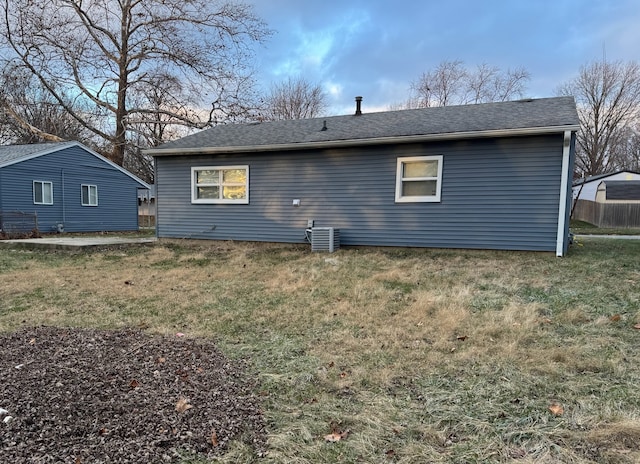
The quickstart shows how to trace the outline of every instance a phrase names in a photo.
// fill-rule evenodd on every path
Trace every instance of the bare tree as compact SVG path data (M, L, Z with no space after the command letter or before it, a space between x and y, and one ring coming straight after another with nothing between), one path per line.
M591 63L582 67L577 77L560 88L559 93L563 95L573 95L576 100L581 122L581 128L577 137L576 172L582 177L599 174L615 168L620 162L620 153L615 149L621 146L629 125L637 121L640 104L640 68L636 62L608 62L604 60Z
M411 95L405 107L422 107L441 106L502 101L521 97L526 89L526 84L530 77L529 73L523 68L504 71L497 67L484 64L479 65L474 71L465 67L463 61L443 61L434 70L423 73L418 79L411 84Z
M76 140L90 144L91 133L73 118L66 111L43 87L33 76L21 69L4 68L0 74L0 140L4 143L14 143L23 144L67 140ZM61 90L60 95L65 99L68 106L74 105Z
M482 64L478 66L474 72L469 72L466 82L466 94L464 100L465 104L472 103L499 102L522 97L526 89L526 83L530 77L529 73L523 68L517 68L514 70L501 71L498 67Z
M264 111L262 111L261 118L267 120L283 120L300 119L316 117L322 115L326 108L326 96L319 84L313 84L303 78L290 78L283 82L272 85L270 93L266 98Z
M2 35L4 39L4 66L21 66L35 76L45 90L70 115L110 147L110 158L118 164L123 164L128 145L141 139L130 134L146 124L174 125L200 128L243 113L254 104L246 100L252 93L251 71L247 66L252 55L252 45L262 41L271 33L248 4L229 0L2 0ZM163 98L162 105L149 105L149 91L160 82ZM74 103L80 102L91 110L79 112L67 99L70 94Z
M461 61L445 61L440 63L436 69L422 74L417 80L411 84L412 95L411 100L414 107L446 106L452 104L456 104L453 101L455 95L459 95L464 92L464 83L467 78L467 72Z
M612 160L616 166L609 166L610 170L628 170L640 172L640 120L636 118L636 121L627 125L620 131L620 135L616 144L610 151L616 155Z

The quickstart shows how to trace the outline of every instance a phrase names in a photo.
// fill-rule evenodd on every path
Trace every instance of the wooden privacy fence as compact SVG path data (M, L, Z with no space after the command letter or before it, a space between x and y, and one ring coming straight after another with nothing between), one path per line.
M601 203L585 200L577 200L573 212L572 218L593 224L599 227L614 228L640 228L640 203Z

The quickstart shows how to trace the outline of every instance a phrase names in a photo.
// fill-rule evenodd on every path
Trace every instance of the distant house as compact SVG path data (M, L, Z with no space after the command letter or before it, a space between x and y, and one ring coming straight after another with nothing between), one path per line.
M139 214L142 216L155 216L155 185L150 185L150 187L147 191L142 189L138 191L138 196Z
M332 228L338 232L341 245L359 245L551 251L560 256L566 254L575 138L579 123L574 100L570 96L509 102L370 113L362 113L360 98L354 115L249 124L221 125L147 151L155 157L156 196L157 200L156 233L160 237L304 243L312 232Z
M627 170L622 170L620 171L612 172L588 177L585 179L579 179L573 182L572 191L574 200L580 199L581 200L596 201L596 197L599 185L603 180L612 181L640 181L640 173L638 172Z
M28 230L37 225L39 232L82 232L138 230L138 190L150 188L147 184L124 169L77 142L62 142L26 145L0 146L0 229L7 234Z

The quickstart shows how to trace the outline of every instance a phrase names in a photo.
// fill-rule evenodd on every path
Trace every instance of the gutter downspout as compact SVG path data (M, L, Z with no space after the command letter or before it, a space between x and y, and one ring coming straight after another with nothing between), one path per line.
M570 161L571 135L571 131L564 131L563 153L562 162L560 192L558 222L556 251L556 256L561 258L564 254L564 245L567 238L565 231L566 226L567 200L568 180L571 173L568 173Z
M157 157L153 157L153 162L154 176L153 180L155 185L155 209L154 226L155 238L159 240L159 230L158 219L159 215L158 204L158 178L159 178L158 174ZM150 189L149 192L149 198L151 198L150 195ZM148 204L150 208L150 199Z
M65 178L64 169L61 169L61 173L62 195L62 219L63 229L66 225L66 211L65 190Z

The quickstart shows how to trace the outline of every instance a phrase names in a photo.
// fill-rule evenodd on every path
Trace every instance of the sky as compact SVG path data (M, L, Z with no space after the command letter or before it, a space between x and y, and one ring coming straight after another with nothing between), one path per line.
M322 87L327 97L328 115L349 114L355 110L354 96L363 96L362 108L364 112L383 111L408 99L411 83L443 61L461 60L470 69L484 63L505 70L524 67L531 75L524 98L555 97L559 86L577 76L582 65L605 58L609 61L640 61L640 0L252 0L256 12L275 33L264 44L256 48L256 66L259 84L267 90L272 84L299 77Z

